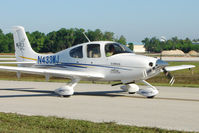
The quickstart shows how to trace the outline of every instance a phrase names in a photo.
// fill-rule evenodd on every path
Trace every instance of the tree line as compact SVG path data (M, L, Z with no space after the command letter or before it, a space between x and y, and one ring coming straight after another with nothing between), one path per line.
M198 44L194 44L191 42L198 42L199 39L195 39L191 41L189 38L183 39L179 39L176 37L172 37L171 39L162 41L159 39L155 37L151 37L153 38L146 38L141 42L143 43L145 48L146 48L146 51L150 52L159 53L164 50L173 50L177 49L181 50L186 53L187 53L192 50L194 50L198 52L199 52L199 46Z
M126 39L122 34L119 38L115 36L113 32L103 32L99 29L93 30L89 30L85 31L84 29L80 28L72 28L68 29L62 28L61 29L57 31L53 31L47 34L37 31L31 32L26 32L28 38L33 49L37 52L41 53L52 52L54 53L70 47L79 44L86 42L88 42L83 33L84 32L88 37L91 41L105 41L103 40L111 41L115 41L128 46L129 48L133 50L133 43L128 43L127 45ZM189 52L190 50L194 50L199 52L199 45L194 44L191 42L198 42L199 40L199 39L195 39L191 41L189 38L183 39L179 39L176 37L174 37L168 40L162 41L155 37L151 37L153 38L146 38L141 42L145 45L146 51L158 53L162 51L163 50L170 50L179 49L185 52ZM14 53L14 44L13 37L12 33L10 33L4 34L0 28L0 53Z
M53 31L47 34L37 31L31 32L33 33L27 32L26 33L32 47L35 51L40 53L53 52L57 52L75 45L83 43L88 41L83 34L83 32L87 35L91 42L92 41L100 41L104 40L111 41L115 41L126 45L126 39L122 34L119 38L115 37L113 32L103 32L99 29L93 30L89 30L85 31L84 29L73 28L69 29L61 28L61 29L57 31ZM4 34L0 28L0 53L14 53L14 42L12 33L10 33ZM134 49L133 48L132 43L129 43L130 48Z

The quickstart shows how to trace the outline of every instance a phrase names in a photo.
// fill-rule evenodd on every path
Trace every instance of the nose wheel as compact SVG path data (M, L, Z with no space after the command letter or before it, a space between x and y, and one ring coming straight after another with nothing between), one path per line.
M143 80L142 82L151 88L142 89L138 89L140 90L136 93L139 94L148 98L154 98L159 92L156 88L147 82L148 81Z

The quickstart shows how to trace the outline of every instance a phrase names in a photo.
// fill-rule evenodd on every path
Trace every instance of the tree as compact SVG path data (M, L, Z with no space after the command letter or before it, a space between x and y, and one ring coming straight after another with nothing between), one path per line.
M112 41L114 40L114 33L112 32L105 32L103 36L103 40Z
M57 52L56 48L55 50L54 47L56 39L56 32L54 31L52 32L51 32L46 35L46 39L44 40L44 44L42 50L41 48L41 52Z
M95 31L88 30L87 33L88 38L92 41L99 41L103 40L103 34L100 29L96 29Z
M45 34L38 31L37 31L30 33L28 32L26 33L32 47L36 52L41 52L41 48L42 49L44 44L45 38L46 37Z
M87 42L87 40L84 36L83 33L86 31L84 29L80 28L81 29L75 28L74 30L74 34L75 38L73 39L75 39L73 45L80 44L86 42Z
M107 32L103 32L99 29L94 30L88 30L85 32L85 30L81 28L72 28L68 29L62 28L61 29L57 31L53 31L47 34L37 31L35 31L31 33L28 32L26 33L31 44L33 49L37 52L57 52L75 45L82 43L87 42L87 39L84 37L83 32L86 34L91 41L100 41L102 40L115 41L120 43L126 45L126 39L122 34L119 38L119 39L114 37L114 33L106 31ZM161 52L162 50L166 50L179 49L185 52L189 52L191 50L195 50L199 52L199 45L192 44L192 42L189 38L183 39L179 39L176 37L172 37L171 39L164 41L166 42L161 42L160 40L155 37L151 37L153 38L145 38L142 42L147 51L152 52ZM14 46L13 35L10 33L4 34L2 30L0 28L0 52L14 52ZM129 48L133 50L133 43L128 43ZM193 39L193 42L198 42L199 40L199 39Z
M147 51L152 52L161 52L163 50L170 50L179 49L186 53L190 51L190 50L194 50L198 51L198 47L193 45L192 42L189 38L183 39L185 40L181 39L176 38L178 37L173 37L170 39L164 42L162 42L158 39L154 37L152 38L145 38L142 42L144 45Z
M6 37L3 33L1 29L0 30L0 52L4 52L5 53L9 52L8 45L8 41Z
M116 41L122 44L126 45L126 39L122 34L119 39Z
M14 42L12 33L8 33L4 36L6 36L6 38L8 45L8 52L10 53L14 53L15 51L14 46Z
M134 48L134 44L132 43L128 43L128 46L133 52Z
M141 41L144 45L144 47L147 49L145 50L150 52L149 48L150 48L149 38L145 38L145 39Z

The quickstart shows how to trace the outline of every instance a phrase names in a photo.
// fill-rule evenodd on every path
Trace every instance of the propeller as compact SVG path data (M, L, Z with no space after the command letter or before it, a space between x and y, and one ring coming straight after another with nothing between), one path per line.
M168 64L168 63L164 61L163 61L160 59L159 58L156 62L156 65L159 67L161 67L166 77L170 80L169 84L172 86L174 84L175 80L174 76L164 68L169 65Z
M174 84L175 80L174 76L164 68L162 68L163 71L165 75L168 79L170 79L169 85L170 84L172 86Z

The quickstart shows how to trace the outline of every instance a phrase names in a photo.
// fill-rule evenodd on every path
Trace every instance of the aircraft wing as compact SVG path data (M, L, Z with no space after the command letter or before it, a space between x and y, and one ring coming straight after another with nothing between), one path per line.
M165 67L165 70L169 72L170 71L176 71L177 70L188 69L196 67L193 65L181 65L179 66L169 66Z
M18 67L4 66L0 66L0 70L3 70L15 72L28 73L33 74L44 75L53 76L69 78L78 78L82 79L86 78L91 79L100 79L104 78L104 75L100 73L93 72L79 71L64 70L50 69L39 68L25 67Z

